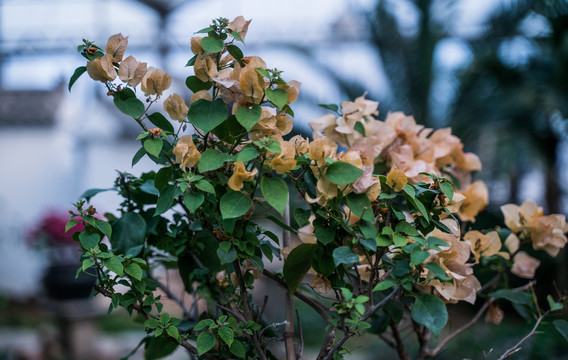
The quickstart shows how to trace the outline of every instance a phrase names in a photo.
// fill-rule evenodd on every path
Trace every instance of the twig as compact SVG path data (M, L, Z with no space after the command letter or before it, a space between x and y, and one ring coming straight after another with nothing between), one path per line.
M248 300L248 294L241 271L239 261L236 259L233 263L234 270L238 281L241 294L243 301L245 320L253 320L250 304ZM258 354L258 357L263 360L266 360L266 357L260 345L256 331L252 335L253 344Z
M264 311L265 311L268 300L268 295L265 295L264 298L262 307L257 316L257 322L260 322L262 318Z
M516 344L505 352L498 360L502 360L507 358L511 356L521 350L520 346L531 337L535 334L538 327L543 319L548 313L548 311L540 315L531 331L525 336Z
M187 308L180 298L173 294L167 285L165 285L157 280L151 276L149 278L156 282L157 283L159 288L165 293L167 297L177 303L183 311L184 314L187 318L192 319L191 310Z
M301 358L303 353L304 343L303 333L301 324L298 310L296 310L296 318L298 325L299 333L299 337L300 341L297 356L299 358Z
M398 287L377 304L367 310L361 317L359 321L364 321L385 305L392 299L399 294L402 288ZM329 360L333 359L334 354L350 337L355 334L352 332L345 332L341 338L333 345L322 359L325 360ZM325 351L323 348L320 352L320 356L318 356L318 360L321 356L321 351Z
M215 306L222 310L227 312L231 314L240 321L243 322L247 320L243 317L243 315L238 312L236 312L229 308L216 303Z
M392 319L390 324L392 331L392 333L393 337L396 343L396 349L400 359L403 360L410 360L410 357L406 351L396 324Z
M462 326L442 340L435 348L427 352L427 356L432 357L438 354L443 347L457 336L474 325L485 311L496 299L490 297L478 311L474 317L467 323ZM518 292L523 291L531 287L535 284L535 281L532 281L520 287L511 290Z
M285 311L286 325L284 333L284 338L286 353L286 360L296 360L296 348L294 339L295 335L294 316L294 306L291 292L286 288L285 299ZM283 228L283 237L282 246L285 247L290 246L290 232ZM288 226L290 226L289 203L287 201L282 220Z
M198 352L196 348L186 340L182 340L179 344L186 349L192 354L196 355ZM134 303L132 306L134 310L143 315L146 319L151 318L157 318L153 316L144 312L142 306L138 303ZM113 294L109 290L105 289L98 285L95 285L94 289L106 297L112 298ZM173 339L177 341L177 338L173 338Z
M265 330L269 329L270 328L274 328L276 329L278 327L287 325L287 321L283 321L285 322L275 323L273 323L268 325L259 331L259 338L261 338Z

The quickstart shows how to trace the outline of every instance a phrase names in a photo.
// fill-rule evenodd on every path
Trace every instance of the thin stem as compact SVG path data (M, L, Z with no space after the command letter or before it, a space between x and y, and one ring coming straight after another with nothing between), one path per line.
M361 317L359 321L364 321L374 314L377 311L388 303L392 299L399 294L402 288L398 287L394 290L382 300L374 306L368 309ZM334 353L341 348L348 339L356 333L347 330L343 335L329 350L326 354L322 359L325 360L329 360L333 359ZM326 349L322 349L317 359L321 358L321 352Z
M238 260L233 261L233 265L239 286L241 294L243 300L244 312L245 319L248 321L253 319L252 313L250 305L248 298L248 294ZM260 345L256 332L253 332L252 338L254 346L260 359L266 360L266 357Z
M406 351L398 329L397 324L395 324L391 319L390 327L391 325L392 333L393 337L396 343L396 349L400 359L403 360L410 360L410 357Z
M529 333L525 336L516 344L505 352L498 360L503 360L511 356L521 350L520 346L531 337L536 334L536 331L541 322L548 313L548 311L540 315L535 324Z

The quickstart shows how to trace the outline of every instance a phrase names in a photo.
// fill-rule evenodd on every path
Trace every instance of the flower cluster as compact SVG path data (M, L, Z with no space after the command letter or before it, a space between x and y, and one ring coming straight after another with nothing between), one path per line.
M231 20L220 18L191 38L189 68L194 71L184 81L191 94L165 94L172 80L168 74L130 57L123 59L129 39L119 34L110 37L104 50L87 41L79 49L89 62L72 76L70 87L84 71L93 79L104 83L117 108L141 125L140 148L134 156L133 165L147 155L159 169L135 176L121 172L114 186L123 199L117 215L100 221L79 202L68 227L80 224L85 227L75 239L83 249L81 271L94 271L99 281L97 291L112 299L112 305L143 313L148 334L161 340L146 341L149 348L174 340L196 355L214 358L272 358L264 345L271 340L260 329L250 294L258 277L268 276L317 311L328 325L328 339L335 339L335 329L344 332L343 340L323 345L318 358L331 358L340 352L341 342L371 326L367 318L389 323L395 339L407 318L427 348L428 331L437 336L449 320L445 304L463 301L473 304L481 297L496 301L499 288L508 288L507 273L531 279L540 262L521 250L524 242L555 257L566 244L568 227L564 215L547 215L533 202L502 207L510 233L505 241L498 230L471 230L471 224L490 201L484 181L473 179L473 173L482 167L478 156L464 151L464 144L447 128L436 130L417 124L413 117L395 111L379 121L378 102L361 97L338 105L323 106L335 112L310 121L313 139L298 135L289 138L295 116L291 106L299 97L300 82L283 80L281 70L269 68L259 56L245 56L236 44L245 40L250 22L241 16ZM160 266L178 267L187 292L205 298L205 313L196 318L180 304L193 327L179 326L181 321L164 312L156 287L161 287L153 269ZM321 303L301 285L308 273L312 275L311 289L334 297L333 307ZM406 316L394 316L383 308L391 300L404 301ZM265 263L283 255L282 275L265 270ZM482 285L476 269L496 272L494 280ZM282 238L261 225L265 220L274 222L284 230ZM285 215L290 205L297 229L274 214ZM498 323L503 316L496 304L487 317ZM164 93L163 113L148 111ZM298 192L302 205L289 201L290 186ZM299 241L289 241L289 233L296 233ZM138 100L138 85L146 98ZM101 242L106 235L112 248ZM125 285L127 291L118 290L117 284Z

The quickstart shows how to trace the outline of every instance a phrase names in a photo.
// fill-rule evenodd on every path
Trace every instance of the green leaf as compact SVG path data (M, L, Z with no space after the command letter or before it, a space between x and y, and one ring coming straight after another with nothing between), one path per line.
M242 38L239 33L233 30L229 34L236 39L236 40L241 42L244 43L244 42Z
M190 122L205 133L209 132L219 125L224 122L228 114L226 105L220 97L212 102L204 99L200 99L191 104L187 115Z
M358 131L360 133L364 136L366 136L366 132L363 123L359 121L357 121L354 126L354 130Z
M338 113L339 111L339 106L336 104L318 104L318 106L335 112Z
M249 161L254 159L258 157L258 152L255 148L251 147L246 147L234 156L234 160L235 162L240 161L244 162Z
M144 326L151 329L155 329L159 327L160 325L159 321L157 319L153 318L149 318L144 322Z
M280 109L281 109L287 104L288 96L285 90L278 88L273 90L269 88L265 89L265 93L269 100L276 106Z
M95 189L90 189L84 192L80 197L82 199L84 199L88 201L94 196L99 193L112 190L116 190L113 188L101 189L97 188Z
M157 216L167 211L172 207L172 203L174 199L177 189L175 185L166 185L160 192L160 196L158 197L156 206L154 216Z
M230 347L230 352L234 355L240 358L245 358L246 356L246 350L244 346L240 341L236 340L235 339Z
M374 222L371 222L362 220L357 223L362 234L366 239L375 239L378 234L378 230ZM375 248L377 244L373 241Z
M133 157L131 165L132 167L138 163L146 153L146 150L142 147L137 151Z
M228 327L224 326L224 327L219 328L218 333L220 338L230 347L232 344L234 340L234 333L232 329Z
M115 93L113 101L115 105L121 112L134 118L138 118L144 113L145 109L144 103L138 99L136 97L132 90L128 89L123 90Z
M358 217L366 221L370 222L374 222L373 210L369 198L364 194L357 194L353 192L346 196L346 203L349 209Z
M101 239L99 235L100 234L95 233L89 234L85 232L81 232L79 235L79 240L83 248L87 250L93 249L94 247L98 245Z
M372 291L374 292L377 291L382 291L390 288L394 286L396 284L390 280L384 280L376 285L373 289Z
M224 47L224 43L223 40L207 36L209 37L203 37L201 40L201 46L205 51L205 52L209 54L214 53L218 53L222 51Z
M559 320L555 320L552 322L555 329L568 341L568 321L561 319L557 319Z
M328 166L325 176L329 179L329 181L335 184L341 185L345 185L350 184L357 180L363 174L363 170L355 166L345 162L340 161L336 161Z
M446 281L452 280L452 277L447 276L445 272L442 267L438 264L433 262L430 262L425 265L428 270L434 275L440 279Z
M196 32L195 33L195 34L206 33L211 32L209 31L214 31L214 28L212 27L207 27L205 28L204 28Z
M227 251L219 247L216 252L221 264L226 264L231 263L236 260L238 256L237 252L235 248L231 246Z
M268 79L270 78L270 75L267 70L263 68L258 67L256 68L255 68L257 72L261 74L264 77Z
M549 302L550 311L555 311L560 310L563 308L563 304L558 302L555 302L552 296L548 294L547 298L548 304Z
M115 253L122 254L127 253L129 249L136 248L143 249L139 246L145 244L146 230L147 227L146 222L140 214L132 212L126 213L112 225L112 236L110 240ZM131 254L134 258L139 252L135 254Z
M430 256L428 252L424 251L419 247L421 246L416 246L412 249L411 254L411 265L415 266L423 263Z
M358 262L359 258L348 246L342 246L333 250L333 253L332 253L335 266L337 267L341 264L350 265Z
M194 65L198 55L194 55L193 57L189 59L185 66L187 67L192 66Z
M293 216L299 227L303 227L309 223L309 219L311 215L311 211L299 208L295 208L293 212Z
M179 339L179 332L177 328L175 326L171 325L166 328L166 330L167 334L172 337L176 339Z
M417 297L412 307L411 316L414 321L425 326L437 337L441 331L445 326L448 320L448 315L446 306L442 300L436 296L432 295L425 295L421 297Z
M202 153L200 158L197 164L199 172L202 173L215 170L221 168L230 157L230 155L219 151L214 149L208 149Z
M313 255L317 245L315 244L301 244L292 250L284 262L283 273L287 286L291 293L295 291L312 265Z
M112 234L112 229L110 224L104 220L96 219L94 223L94 226L103 233L109 240Z
M213 186L209 181L205 180L200 180L196 182L195 185L199 190L210 193L214 195L217 195Z
M65 227L65 233L67 233L70 229L80 223L79 222L79 221L74 219L70 219L67 223Z
M118 257L113 255L109 258L103 261L103 264L106 268L115 273L119 276L123 276L123 265L119 258Z
M415 207L428 222L430 221L430 217L429 214L424 206L421 201L416 198L413 198L409 196L406 196L407 200Z
M518 292L508 289L501 289L489 294L492 298L500 299L498 298L505 299L515 304L525 305L531 307L532 305L532 296L524 292Z
M144 352L144 359L147 360L159 359L165 357L175 351L178 347L178 343L174 341L168 336L158 336L151 339L148 343Z
M228 51L242 66L241 61L242 63L243 54L240 48L234 45L228 45L227 48Z
M208 328L216 324L215 323L212 319L205 319L200 321L199 322L195 327L193 330L196 331L202 330L206 328Z
M201 81L200 79L195 76L190 76L186 78L186 85L191 91L195 93L202 90L208 90L213 86L213 82L210 81L206 82Z
M139 281L142 279L143 272L141 268L138 264L134 263L130 263L124 270L125 273L131 276Z
M204 197L203 193L199 192L195 193L191 192L189 192L184 195L184 203L190 212L193 213L199 208L204 201Z
M279 215L284 215L284 211L288 202L288 187L285 182L285 181L277 177L263 177L261 181L261 191L266 201L276 210L281 214Z
M147 153L157 157L159 156L163 146L163 142L161 138L148 138L144 141L143 146Z
M95 264L95 261L91 258L86 258L88 259L83 260L82 265L82 270L84 271L86 270Z
M86 72L86 66L81 66L77 68L76 68L74 72L69 81L68 88L69 91L71 91L71 89L74 84L82 74Z
M243 215L248 212L252 205L251 199L246 195L240 192L230 191L223 196L220 201L220 209L223 219L237 218Z
M242 107L238 109L235 115L238 122L249 132L255 124L260 120L262 112L261 106L257 104L252 104L252 108Z
M393 276L398 278L402 277L411 271L411 269L408 263L404 261L399 261L397 262L396 262L392 269L392 274Z
M451 183L446 181L442 181L444 182L439 182L440 188L443 193L448 199L451 202L453 198L454 192L454 191L453 187Z
M159 170L156 174L154 178L154 187L159 191L161 191L168 183L171 179L173 172L173 168L169 166L168 167L164 167Z
M216 340L214 335L208 332L203 332L198 336L196 344L198 352L199 357L200 356L209 351L214 347Z
M419 236L419 232L409 223L405 221L401 221L396 225L395 230L397 232L403 233L408 235L411 236Z
M161 113L156 112L148 116L148 120L149 119L151 123L160 128L171 133L175 132L174 128L170 121L161 114Z
M408 242L408 241L407 237L398 233L394 233L393 236L393 240L394 244L396 247L400 247L405 246Z
M290 226L289 226L283 222L280 218L273 216L275 215L269 214L264 217L278 225L282 228L295 234L296 232L297 234L297 230Z
M439 246L445 247L449 247L449 244L441 239L436 237L431 236L427 239L426 244L429 249L433 249L434 250L439 251L443 250Z
M333 229L325 227L316 227L314 233L316 237L322 244L326 245L334 241L335 237L335 232Z

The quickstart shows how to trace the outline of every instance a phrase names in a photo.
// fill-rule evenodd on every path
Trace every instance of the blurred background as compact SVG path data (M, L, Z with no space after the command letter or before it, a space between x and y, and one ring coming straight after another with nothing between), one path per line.
M172 90L189 96L184 79L192 73L184 65L191 56L189 42L193 32L209 25L212 18L242 16L252 20L243 53L263 57L269 67L284 71L283 78L303 82L299 100L294 106L296 131L310 134L308 121L325 113L317 104L341 103L367 93L367 98L379 101L380 119L384 119L388 111L403 111L414 116L419 124L434 128L449 127L464 141L466 150L479 154L485 168L476 176L487 183L492 203L475 226L482 228L501 223L499 205L533 199L549 213L567 213L566 200L568 177L568 2L564 0L329 0L323 1L212 0L6 0L0 1L0 260L0 358L47 358L47 347L54 347L52 358L61 358L67 345L48 342L62 327L69 331L81 326L92 344L96 334L98 354L91 352L86 358L115 359L125 355L138 344L140 326L105 318L106 310L95 303L88 309L69 300L62 311L47 295L42 281L52 257L38 241L38 229L47 221L58 221L87 188L111 188L118 169L136 174L151 168L151 163L142 161L132 169L131 159L136 150L137 125L115 109L102 84L81 77L70 93L66 87L75 68L86 64L75 49L85 38L103 47L110 35L120 32L129 38L127 53L171 73L173 80ZM568 280L565 250L557 259L548 259L548 277L565 285ZM111 191L94 197L93 204L100 212L113 211L119 204ZM477 355L487 348L479 344Z

